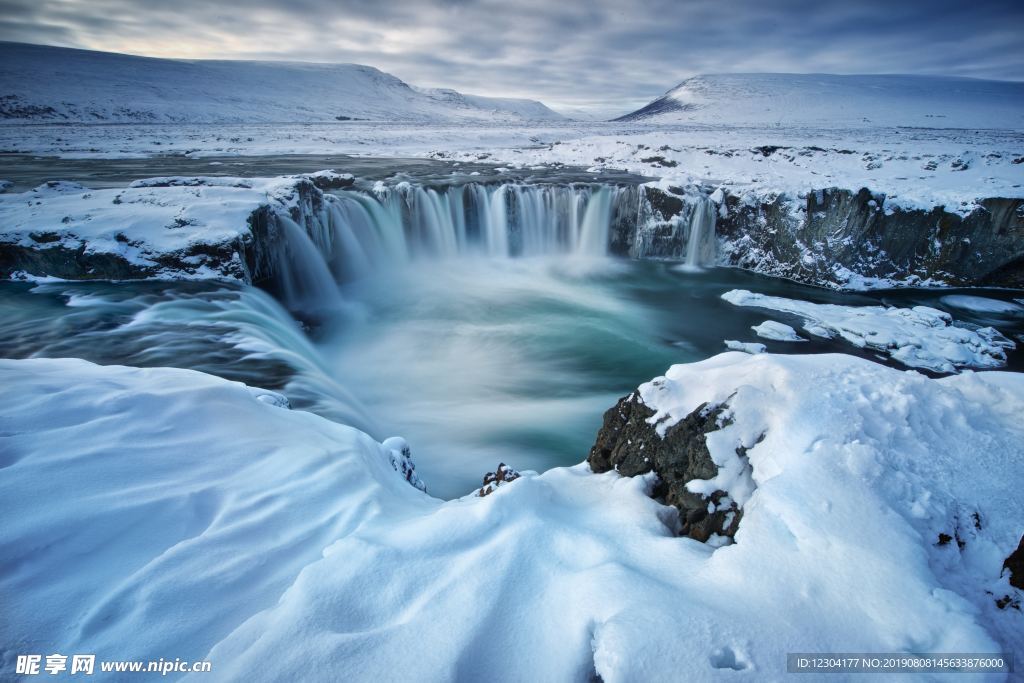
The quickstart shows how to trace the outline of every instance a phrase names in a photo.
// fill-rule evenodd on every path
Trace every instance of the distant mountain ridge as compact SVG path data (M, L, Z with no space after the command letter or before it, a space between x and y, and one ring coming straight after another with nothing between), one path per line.
M392 75L369 66L353 64L165 59L0 41L0 123L27 122L145 123L318 122L341 120L362 120L423 122L561 120L562 116L534 100L495 98L461 94L453 90L415 88Z
M1024 129L1024 83L951 77L896 75L764 74L703 75L687 79L644 107L614 120L653 123L688 123L766 126L874 127L985 128Z

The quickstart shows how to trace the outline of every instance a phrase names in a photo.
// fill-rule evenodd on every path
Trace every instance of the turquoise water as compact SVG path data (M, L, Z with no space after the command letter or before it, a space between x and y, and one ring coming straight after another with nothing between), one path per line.
M837 293L730 269L713 268L687 273L666 262L559 258L461 259L419 262L377 272L341 288L338 304L315 326L300 324L268 294L252 288L222 283L0 283L0 315L5 322L0 347L2 357L75 356L106 364L187 367L284 392L294 405L358 427L380 438L398 434L408 438L420 473L434 496L453 497L469 492L500 461L517 468L541 470L584 460L606 409L640 383L664 372L670 364L702 359L723 351L725 339L763 342L772 353L845 352L881 360L840 341L817 340L799 344L759 340L749 328L770 317L800 328L798 319L730 305L719 298L723 292L737 288L819 302L859 304L929 305L945 309L967 324L992 325L1012 336L1024 334L1024 321L1009 314L971 312L947 307L941 300L953 290L880 291L869 293ZM1021 293L970 289L969 294L1009 300ZM1021 352L1011 352L1009 369L1024 370Z

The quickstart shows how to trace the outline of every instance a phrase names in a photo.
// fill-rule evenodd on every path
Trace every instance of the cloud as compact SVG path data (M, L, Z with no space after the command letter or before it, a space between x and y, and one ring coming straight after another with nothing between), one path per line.
M946 74L1024 80L1024 53L1018 27L1024 24L1024 4L1016 0L921 0L861 0L855 3L830 3L819 0L642 0L584 0L556 3L545 0L259 0L250 1L161 0L0 0L0 39L170 57L347 61L373 65L417 85L451 87L476 94L538 98L554 106L622 112L644 104L686 77L700 73L759 71Z

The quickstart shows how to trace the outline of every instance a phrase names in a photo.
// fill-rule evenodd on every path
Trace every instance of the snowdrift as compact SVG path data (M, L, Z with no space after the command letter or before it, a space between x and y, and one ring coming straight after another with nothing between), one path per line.
M489 495L441 502L408 485L395 442L387 449L359 432L289 408L279 395L185 370L100 367L77 359L0 361L1 531L4 667L17 652L95 652L107 658L209 658L219 680L587 680L714 680L738 673L759 680L784 680L787 652L1021 652L1021 612L996 607L996 598L1018 596L1000 572L1022 529L1024 376L1002 372L968 373L937 380L846 356L725 355L677 367L639 390L666 426L705 404L724 406L730 421L707 439L722 472L746 473L715 483L735 492L745 511L734 544L716 548L674 535L675 511L647 497L652 479L592 474L586 464L504 482ZM747 446L748 468L733 468L739 445Z

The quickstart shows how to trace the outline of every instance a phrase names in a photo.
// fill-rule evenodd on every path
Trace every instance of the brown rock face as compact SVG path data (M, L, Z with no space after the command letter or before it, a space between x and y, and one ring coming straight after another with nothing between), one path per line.
M705 435L721 428L722 406L710 408L705 404L665 431L664 438L657 434L655 425L647 422L656 412L643 403L637 392L623 398L612 408L605 413L603 423L587 461L596 474L614 469L624 476L634 476L654 471L660 480L652 495L677 508L680 514L681 534L703 542L708 540L712 534L733 538L743 512L731 501L726 501L726 491L716 491L709 497L687 491L686 484L695 479L711 479L717 475L718 467L711 458L705 442Z

